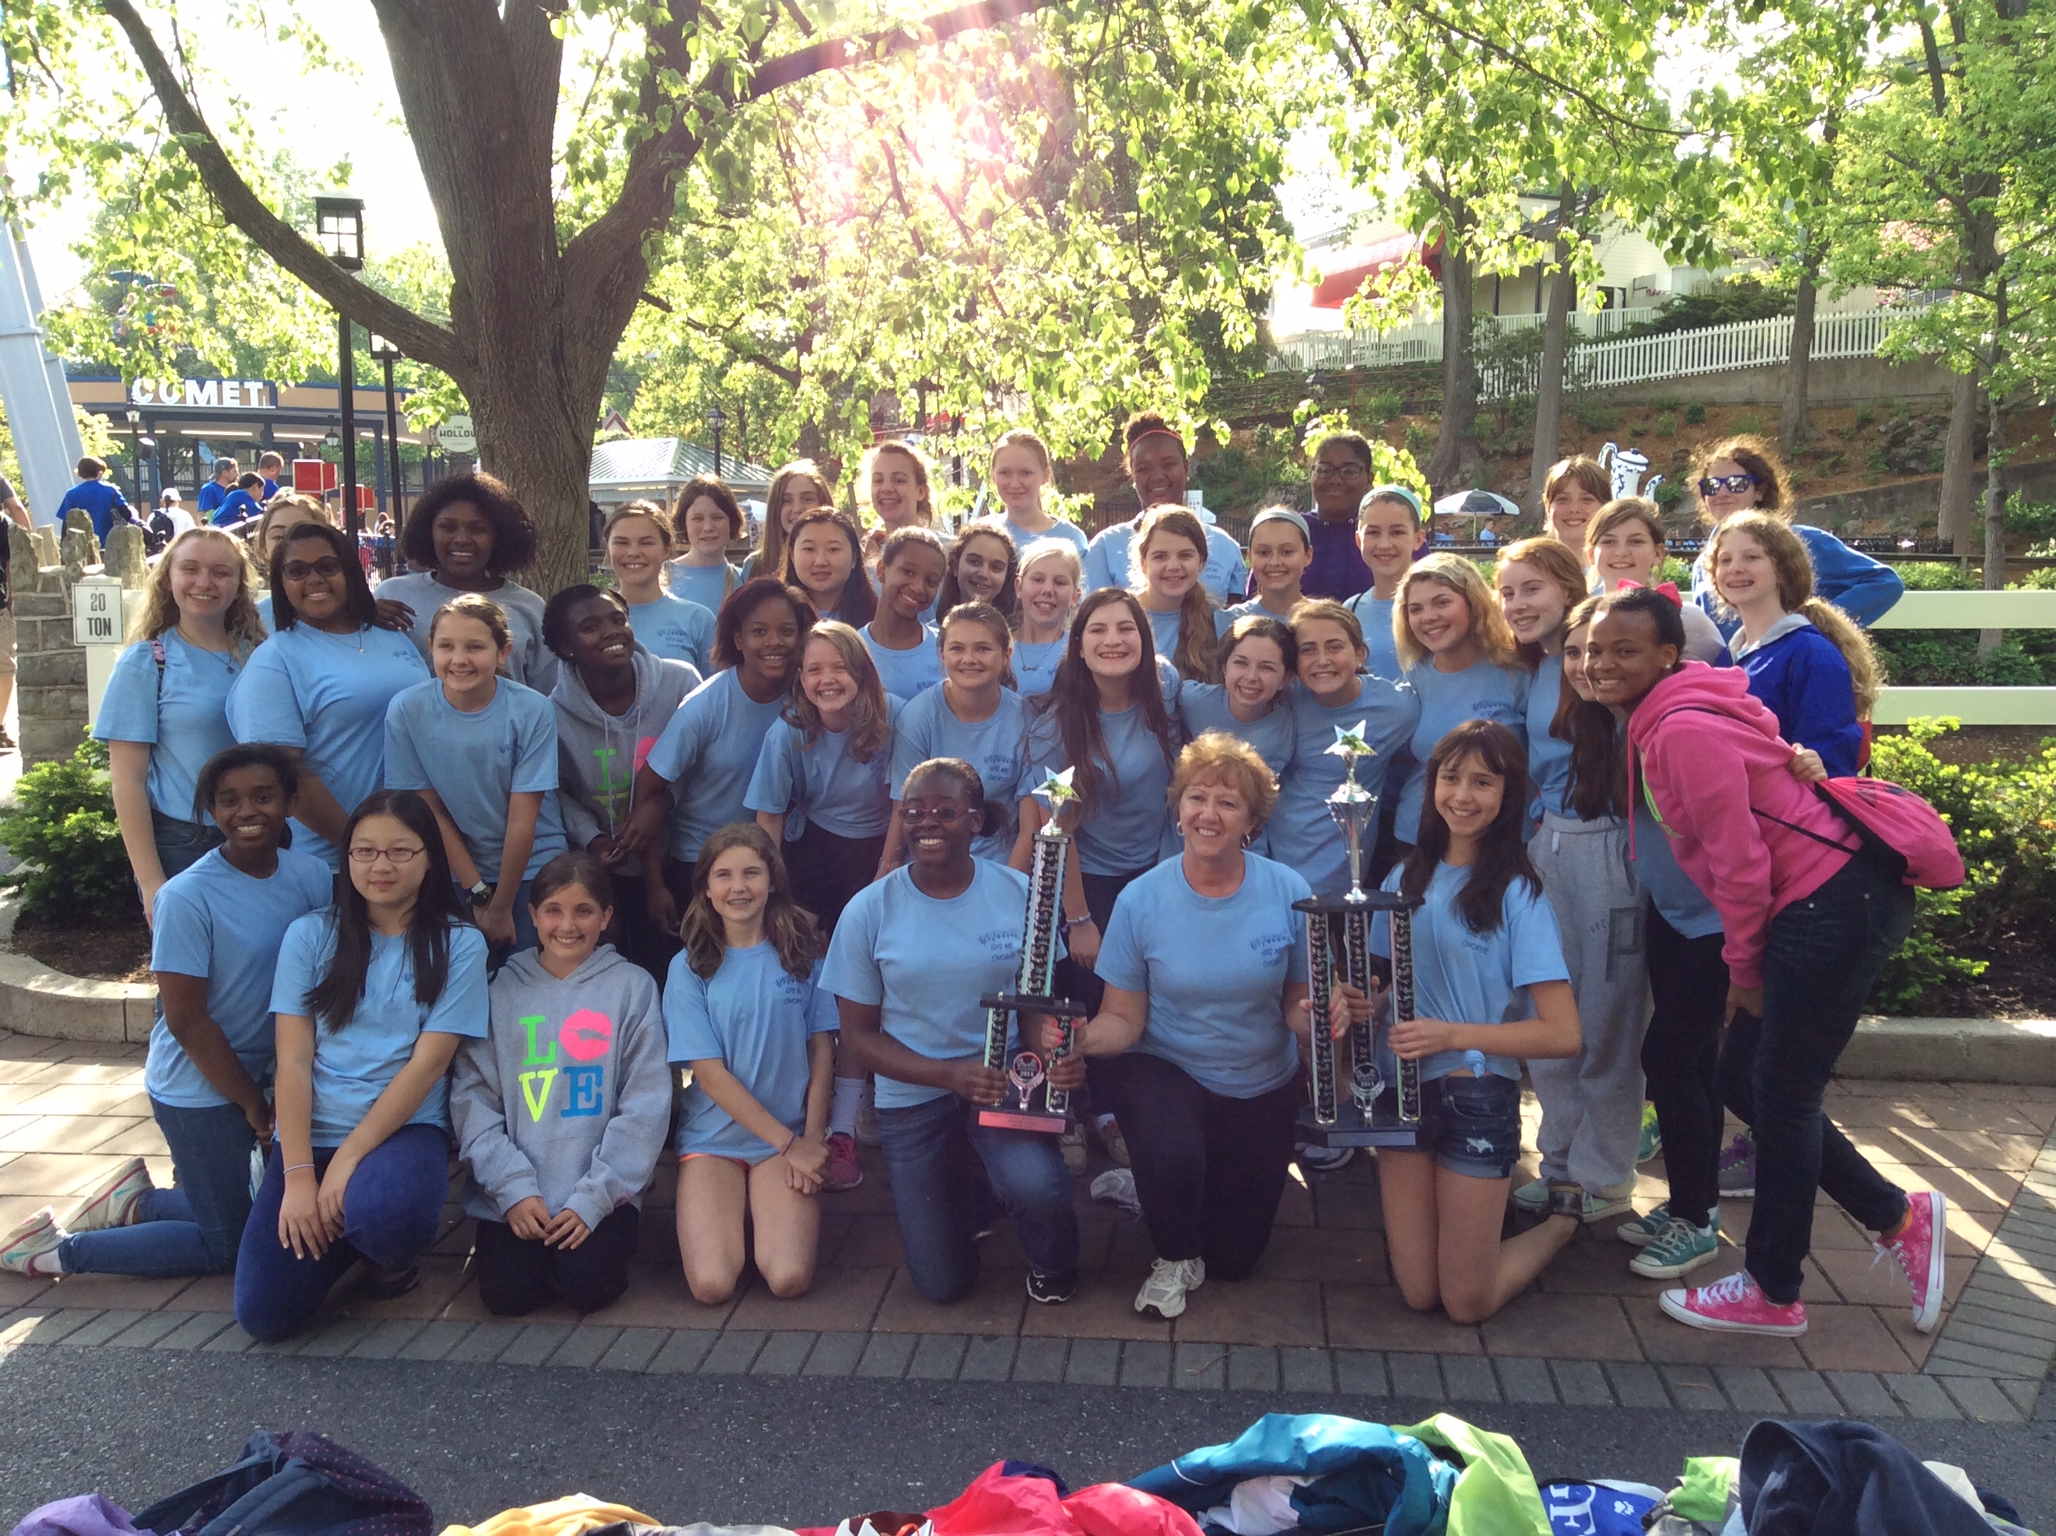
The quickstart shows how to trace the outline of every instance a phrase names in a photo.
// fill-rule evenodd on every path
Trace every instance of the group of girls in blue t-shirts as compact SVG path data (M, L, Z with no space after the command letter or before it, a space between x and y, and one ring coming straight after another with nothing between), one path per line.
M951 1302L977 1281L977 1237L1001 1209L1015 1218L1038 1303L1067 1300L1081 1268L1070 1186L1091 1123L1157 1250L1135 1310L1170 1319L1205 1280L1254 1272L1295 1154L1303 1040L1387 1008L1384 986L1335 988L1331 1018L1309 1018L1304 897L1342 895L1358 874L1412 900L1416 1016L1388 1032L1391 1051L1421 1064L1430 1116L1419 1148L1379 1156L1392 1270L1410 1305L1479 1320L1526 1286L1583 1222L1629 1213L1648 1089L1670 1159L1672 1200L1622 1225L1638 1274L1677 1277L1715 1256L1722 1100L1748 1063L1721 1065L1718 1029L1735 1011L1731 904L1673 840L1681 813L1629 771L1606 615L1649 585L1664 554L1662 521L1583 459L1559 464L1545 490L1551 535L1506 547L1492 580L1453 554L1421 557L1417 494L1381 485L1362 498L1356 538L1372 587L1345 602L1301 593L1313 546L1303 514L1269 508L1230 568L1184 490L1185 447L1160 417L1140 415L1125 436L1142 515L1090 541L1043 510L1050 459L1032 433L1008 433L990 467L1004 511L940 538L919 451L882 443L861 471L877 532L863 534L810 463L779 471L752 562L726 563L742 513L718 481L614 512L604 532L613 586L572 585L542 603L503 575L533 555L534 530L507 488L479 474L431 487L406 530L420 573L371 589L341 534L311 521L285 529L272 552L269 637L238 545L202 529L173 542L95 729L114 749L117 806L153 919L162 1005L147 1080L179 1181L156 1191L140 1163L10 1239L5 1263L37 1273L235 1271L238 1318L264 1339L298 1329L358 1259L374 1295L403 1291L439 1230L454 1137L482 1297L495 1313L607 1305L626 1287L644 1191L667 1144L678 1159L677 1241L691 1293L720 1302L752 1262L775 1295L804 1292L815 1268L820 1194L856 1184L859 1123L883 1151L914 1289ZM1705 611L1670 602L1673 670L1734 662L1796 781L1855 768L1877 676L1859 628L1812 590L1822 559L1778 516L1789 493L1760 443L1712 449L1700 493L1722 520L1707 543ZM1046 1080L1090 1105L1061 1138L981 1124L976 1112L1017 1092L984 1058L984 994L1017 986L1034 839L1054 816L1072 837L1051 985L1092 1009ZM1385 807L1356 872L1328 803L1347 775ZM1540 1178L1514 1189L1524 1070L1543 1106ZM1791 1020L1744 987L1756 1050L1790 1049ZM1697 1326L1751 1327L1753 1301L1664 1304ZM1542 1220L1502 1240L1507 1198ZM1347 1160L1318 1144L1296 1154L1315 1170ZM1050 1025L1030 1017L1018 1045L1047 1047Z

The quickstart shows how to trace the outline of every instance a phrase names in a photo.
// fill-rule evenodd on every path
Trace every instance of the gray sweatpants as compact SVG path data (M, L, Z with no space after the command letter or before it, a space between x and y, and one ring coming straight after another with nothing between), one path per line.
M1640 1054L1649 1014L1644 935L1644 900L1627 858L1627 822L1614 818L1586 821L1545 812L1543 825L1528 847L1556 916L1582 1029L1582 1048L1576 1057L1528 1062L1528 1071L1543 1113L1538 1139L1543 1178L1570 1179L1592 1193L1633 1179L1645 1093Z

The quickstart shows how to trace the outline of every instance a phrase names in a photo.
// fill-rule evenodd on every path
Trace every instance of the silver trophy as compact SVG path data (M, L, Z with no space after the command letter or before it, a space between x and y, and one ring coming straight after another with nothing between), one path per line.
M1075 1020L1090 1014L1083 1005L1055 995L1056 936L1072 836L1059 825L1058 812L1076 796L1070 768L1060 773L1050 772L1035 794L1051 812L1048 822L1035 834L1019 966L1013 990L980 997L988 1015L983 1062L991 1069L1005 1073L1014 1090L1015 1102L980 1110L980 1125L1060 1134L1068 1116L1069 1091L1048 1087L1040 1109L1030 1102L1035 1088L1045 1082L1049 1069L1071 1052ZM1028 1014L1051 1015L1057 1020L1059 1039L1047 1062L1025 1048L1008 1061L1007 1050L1013 1017Z
M1348 1105L1341 1102L1336 1043L1328 1022L1335 988L1345 982L1368 994L1370 987L1369 929L1374 911L1387 912L1391 926L1393 983L1391 995L1393 1021L1414 1017L1410 912L1418 903L1387 892L1367 892L1363 885L1364 839L1377 817L1378 797L1360 786L1355 776L1358 763L1376 754L1364 738L1365 721L1352 728L1336 728L1336 741L1327 751L1344 759L1344 775L1326 804L1344 839L1351 885L1342 899L1314 897L1294 904L1306 914L1312 1027L1309 1054L1312 1105L1308 1114L1314 1134L1329 1145L1414 1145L1421 1111L1418 1063L1399 1062L1396 1103L1379 1064L1377 1022L1369 1019L1352 1023L1350 1031L1350 1093Z

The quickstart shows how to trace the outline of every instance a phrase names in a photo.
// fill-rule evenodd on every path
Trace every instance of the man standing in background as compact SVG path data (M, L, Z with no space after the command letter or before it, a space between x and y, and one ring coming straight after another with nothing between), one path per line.
M256 471L263 479L263 493L260 499L267 503L278 494L280 487L280 477L285 473L285 462L283 456L275 451L266 451L260 457Z
M212 467L212 479L200 488L197 498L197 517L202 520L211 520L231 491L236 489L239 475L239 465L235 459L225 456L215 458Z
M4 724L11 705L16 673L16 623L12 605L11 576L11 540L4 527L0 527L0 752L13 752L17 745ZM0 510L26 531L31 527L30 515L10 482L0 475Z

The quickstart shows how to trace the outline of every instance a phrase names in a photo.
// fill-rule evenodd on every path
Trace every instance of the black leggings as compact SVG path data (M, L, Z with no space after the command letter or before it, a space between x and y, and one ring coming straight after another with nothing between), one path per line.
M1114 905L1121 892L1144 871L1113 875L1080 874L1088 911L1102 940L1108 929ZM1061 994L1097 1013L1103 1000L1105 985L1092 969L1067 957L1056 966L1056 983ZM1097 1114L1114 1113L1109 1058L1088 1061L1087 1094L1091 1111Z
M799 839L785 843L782 852L798 903L817 917L823 935L831 933L850 899L875 878L886 835L853 838L831 833L810 820Z
M1649 1097L1656 1109L1669 1185L1669 1212L1703 1228L1718 1200L1718 1161L1724 1118L1717 1068L1729 973L1722 955L1724 936L1718 932L1699 938L1685 938L1651 906L1645 929L1649 980L1654 1006L1640 1055Z
M1208 1090L1177 1065L1161 1058L1133 1051L1108 1059L1114 1108L1128 1146L1138 1196L1158 1257L1175 1260L1203 1258L1210 1278L1237 1280L1251 1276L1268 1242L1292 1157L1296 1116L1301 1097L1297 1079L1252 1098L1233 1098Z
M581 1313L602 1309L624 1294L639 1229L639 1211L632 1205L621 1205L600 1222L577 1248L567 1251L546 1246L540 1239L519 1239L507 1223L479 1220L474 1241L473 1261L483 1302L495 1316L523 1316L559 1299Z

